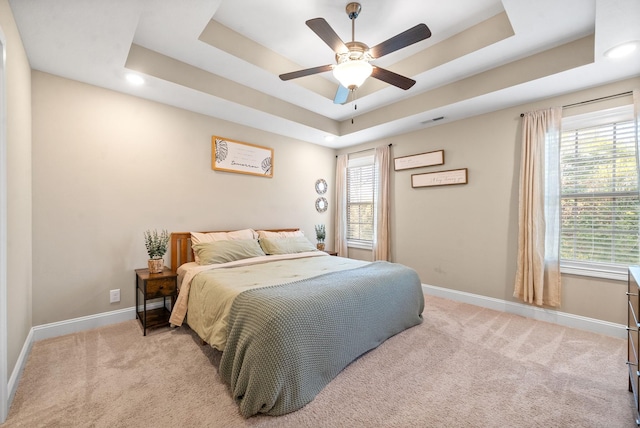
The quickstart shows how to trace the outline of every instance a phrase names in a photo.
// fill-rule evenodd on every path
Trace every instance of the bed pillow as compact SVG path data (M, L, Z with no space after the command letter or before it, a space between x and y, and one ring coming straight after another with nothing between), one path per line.
M200 243L193 245L194 253L198 258L198 265L218 264L260 256L266 256L256 239L235 239L233 240L223 240Z
M264 238L260 239L260 245L265 253L271 255L290 254L311 251L317 251L316 247L304 236L290 236L292 237L272 238Z
M191 232L191 239L192 247L197 244L210 242L230 240L244 240L257 239L257 233L252 229L243 229L229 232L213 232L209 233ZM196 251L194 249L194 261L200 265L199 257Z
M266 238L274 238L297 237L304 237L304 233L300 230L294 231L285 231L275 232L271 231L259 230L257 233L259 239Z

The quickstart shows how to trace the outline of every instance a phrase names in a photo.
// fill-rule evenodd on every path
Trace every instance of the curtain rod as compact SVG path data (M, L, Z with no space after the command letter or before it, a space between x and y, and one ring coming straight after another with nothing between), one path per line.
M364 149L359 151L353 152L348 153L348 155L355 154L372 150L375 150L375 148L372 148L368 149ZM392 146L392 143L391 143L387 145L390 147ZM338 157L336 154L336 158Z
M620 93L603 97L593 99L569 104L562 106L563 109L584 105L592 103L606 100L613 99L629 95L631 95L634 93L632 91L628 91L626 92ZM524 113L520 113L520 117L524 117Z

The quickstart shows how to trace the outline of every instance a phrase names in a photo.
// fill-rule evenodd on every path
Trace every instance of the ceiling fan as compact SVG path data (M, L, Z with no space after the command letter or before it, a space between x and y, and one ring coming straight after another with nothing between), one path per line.
M306 21L306 25L320 37L335 53L337 65L331 64L280 74L280 79L284 81L333 70L334 76L340 83L333 102L340 105L346 102L349 94L357 89L370 76L405 90L413 86L417 82L409 78L371 64L371 61L430 37L432 33L425 24L419 24L371 48L365 44L355 40L355 20L361 12L361 5L356 2L347 3L346 10L352 24L352 41L344 43L324 18L316 18Z

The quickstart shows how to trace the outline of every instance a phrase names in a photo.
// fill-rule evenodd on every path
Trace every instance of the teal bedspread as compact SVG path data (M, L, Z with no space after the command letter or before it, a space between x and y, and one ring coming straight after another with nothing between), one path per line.
M221 359L219 371L222 378L228 384L243 416L248 417L259 413L281 415L297 410L308 403L341 371L356 358L379 345L390 337L408 328L421 323L424 299L420 281L416 272L405 266L387 262L376 262L350 270L325 274L317 277L290 283L245 291L237 296L231 308L227 343Z

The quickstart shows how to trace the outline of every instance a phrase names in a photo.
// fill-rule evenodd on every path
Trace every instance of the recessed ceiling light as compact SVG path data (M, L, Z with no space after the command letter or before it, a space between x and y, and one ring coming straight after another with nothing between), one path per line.
M639 41L635 40L633 41L625 42L607 50L604 54L606 57L613 58L620 58L628 55L635 51L638 47Z
M331 142L335 140L335 136L331 135L326 135L324 138L325 141L327 142Z
M126 78L128 82L134 85L141 85L144 83L144 79L139 75L130 73L126 75Z

